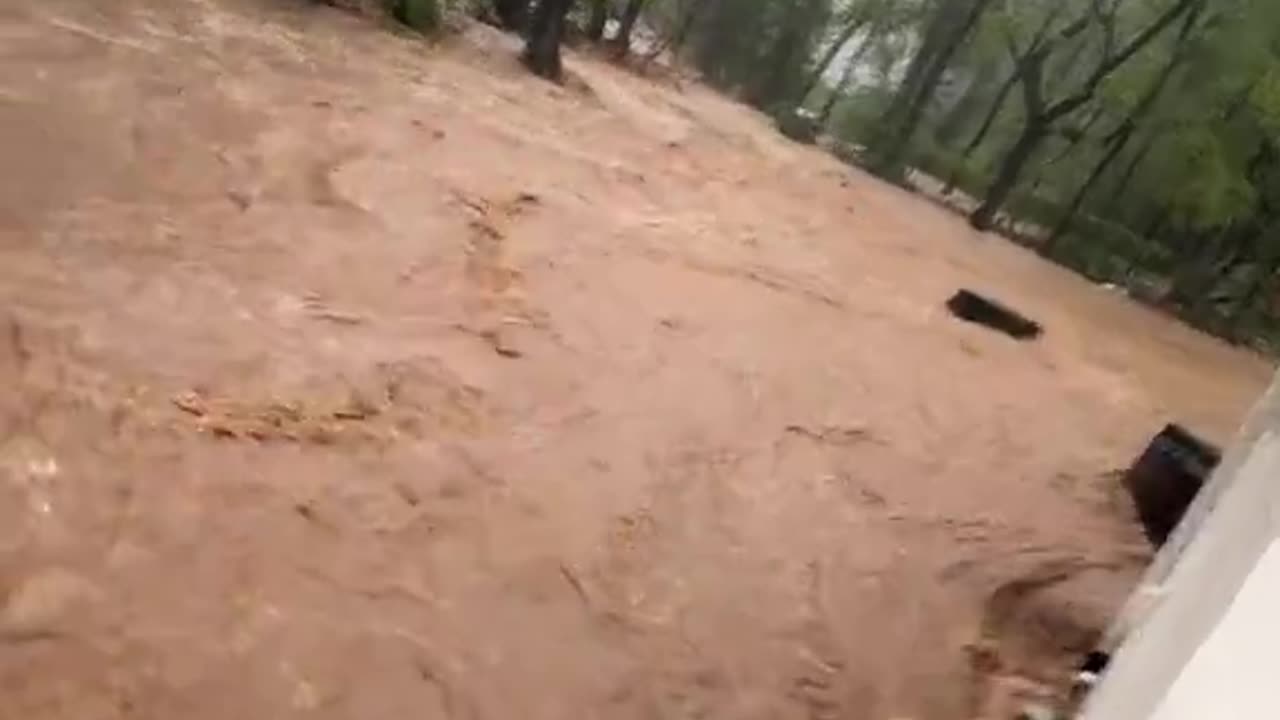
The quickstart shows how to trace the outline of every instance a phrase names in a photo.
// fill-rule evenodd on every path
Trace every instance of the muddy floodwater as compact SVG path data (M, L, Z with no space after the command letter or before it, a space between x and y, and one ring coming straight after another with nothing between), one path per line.
M1149 553L1116 476L1168 420L1224 443L1270 375L1269 365L1052 266L930 204L781 138L762 117L692 82L642 78L585 55L570 55L564 88L528 78L514 59L515 41L483 27L428 44L334 11L272 0L43 0L0 7L0 543L0 718L762 718L999 719L1010 699L1059 691L1071 653L1088 644L1134 581ZM1026 343L949 316L943 303L961 286L995 297L1042 325L1041 338Z

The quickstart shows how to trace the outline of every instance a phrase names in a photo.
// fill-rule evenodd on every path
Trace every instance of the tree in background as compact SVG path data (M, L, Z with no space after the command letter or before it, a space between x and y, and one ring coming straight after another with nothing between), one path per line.
M1027 164L1058 123L1094 99L1099 85L1158 37L1163 31L1206 0L1178 0L1152 19L1125 42L1116 45L1119 2L1111 5L1111 14L1097 12L1094 5L1080 19L1069 26L1053 41L1042 44L1038 50L1029 54L1016 69L1024 106L1024 117L1022 129L1002 160L982 203L970 216L971 225L979 229L990 229L996 214L1008 199ZM1060 49L1076 36L1092 28L1099 36L1099 53L1093 67L1077 82L1068 82L1068 90L1055 100L1046 95L1046 70ZM1070 78L1070 66L1060 69Z
M442 18L442 10L438 0L384 0L384 8L397 22L420 32L431 32L440 26ZM342 6L335 0L324 0L324 4L335 6Z
M871 20L866 35L858 44L844 61L844 66L835 85L831 88L817 113L818 120L822 127L827 128L830 124L832 115L836 106L849 90L855 75L867 53L874 47L876 38L876 31L884 20ZM806 96L813 91L809 88Z
M923 119L927 104L936 96L939 85L954 56L968 38L994 0L936 0L928 23L919 42L919 46L907 69L905 77L880 123L881 140L874 149L871 167L877 172L890 178L900 175L912 141Z
M1044 10L1032 7L1031 12L1038 16L1034 21L1035 29L1024 45L1019 38L1019 27L1027 22L1027 7L1013 8L1006 6L996 21L1002 37L997 41L1008 49L1010 60L1007 76L990 98L990 103L978 127L954 164L948 177L943 192L947 195L954 190L962 170L975 151L983 144L999 118L1011 93L1016 87L1021 77L1020 71L1033 53L1038 53L1067 6L1063 2ZM975 88L981 81L974 79ZM953 128L957 133L960 128Z
M1172 48L1139 100L1128 112L1117 128L1108 134L1104 140L1104 151L1072 197L1067 207L1041 249L1048 254L1052 254L1057 243L1068 230L1075 215L1081 208L1088 194L1125 149L1139 126L1153 109L1167 85L1182 64L1187 61L1194 46L1192 42L1198 24L1202 21L1204 5L1196 5L1187 13Z
M626 56L631 48L633 31L647 0L627 0L622 15L619 20L617 32L612 41L613 55L620 58Z
M793 110L800 101L832 13L831 0L701 0L696 15L686 34L690 60L709 83L739 96L756 107L772 111L784 108Z
M666 2L650 0L647 6L646 19L650 28L660 37L649 50L644 59L646 64L669 52L673 60L677 60L685 48L694 27L707 5L700 0L670 0Z
M494 10L503 28L514 31L521 31L525 29L527 20L529 5L528 0L494 0Z
M562 65L560 51L568 12L572 6L574 0L538 0L530 18L526 43L522 58L531 71L542 77L558 81L562 73Z
M599 42L603 39L604 33L609 17L609 0L590 0L589 10L590 12L584 32L587 39L593 42Z
M856 34L870 23L871 14L867 3L850 3L836 19L834 36L828 42L825 50L812 68L800 94L801 101L807 98L819 84L841 52L845 49Z
M829 0L792 0L773 4L772 9L780 14L774 22L772 36L765 47L760 68L747 86L746 98L758 107L789 112L802 100L800 96L818 41L829 17L830 9Z

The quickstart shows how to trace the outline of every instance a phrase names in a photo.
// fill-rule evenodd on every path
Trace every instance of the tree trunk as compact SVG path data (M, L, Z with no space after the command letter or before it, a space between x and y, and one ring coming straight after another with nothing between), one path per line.
M798 17L806 8L824 0L807 0L792 7L794 15L783 18L782 26L774 40L761 57L766 59L766 66L752 78L745 96L750 103L759 108L771 111L780 103L791 105L798 104L793 95L795 88L793 82L797 70L807 59L808 50L805 24Z
M937 0L937 6L921 40L921 45L916 51L908 65L902 81L881 118L879 123L884 127L891 127L895 119L902 115L909 101L923 82L924 75L937 54L949 28L957 17L956 10L964 0Z
M1143 238L1155 239L1164 234L1167 230L1171 229L1172 215L1172 207L1166 204L1160 207L1154 215L1150 218L1140 234Z
M1150 43L1165 29L1185 13L1198 12L1206 0L1180 0L1130 39L1117 53L1105 55L1076 92L1052 103L1046 102L1042 95L1042 74L1053 49L1051 45L1032 54L1018 76L1023 86L1027 120L1022 134L1002 163L998 174L981 206L970 217L970 223L977 228L986 230L1015 187L1024 166L1056 123L1092 100L1103 81Z
M871 32L864 38L847 62L837 84L824 102L818 114L818 121L823 128L827 127L832 113L836 105L852 81L854 75L862 59L873 44L874 27Z
M1103 114L1103 108L1099 107L1087 119L1082 128L1068 136L1063 135L1069 138L1067 144L1053 156L1048 159L1037 167L1035 176L1028 190L1029 194L1034 196L1041 186L1053 165L1072 155L1088 136L1088 131Z
M960 171L965 163L985 140L1002 111L1009 95L1018 83L1034 54L1040 52L1053 25L1066 5L1061 3L1044 16L1031 41L1025 49L1020 52L1011 47L1015 55L1014 67L997 92L980 126L962 152L960 161L955 164L943 189L943 194L948 195L954 191ZM1068 29L1063 31L1067 35L1075 31Z
M990 229L996 216L1016 187L1024 169L1052 128L1052 123L1055 118L1048 115L1043 97L1042 79L1044 64L1048 56L1047 51L1036 51L1027 55L1025 61L1019 65L1016 76L1020 80L1026 117L1021 131L1016 141L1003 158L995 176L979 207L970 216L970 224L981 231Z
M628 0L620 19L617 34L613 40L613 52L616 57L621 58L626 56L630 50L632 33L646 0Z
M1229 329L1231 338L1238 342L1245 340L1248 323L1255 314L1256 305L1265 288L1269 286L1275 270L1272 264L1260 261L1253 275L1249 280L1242 294L1233 305L1228 318Z
M585 29L585 34L587 39L592 42L600 42L603 38L604 30L607 24L608 18L609 3L608 0L591 0L590 13L588 21Z
M660 56L663 52L670 51L673 58L677 57L685 43L689 33L700 15L700 10L709 5L704 1L690 0L688 6L681 14L676 26L669 36L665 37L662 42L658 43L644 56L643 60L646 65Z
M878 173L892 177L901 172L913 138L924 116L925 110L935 93L953 57L967 39L992 0L969 0L966 7L955 0L940 9L934 23L943 25L941 36L936 38L937 45L931 49L922 44L919 55L925 56L924 65L914 88L905 86L901 89L906 95L899 113L886 113L884 130L888 132L888 141L885 147L875 154L879 157L871 166ZM958 8L964 12L957 20L957 10L947 11L952 8ZM934 34L932 27L929 34Z
M1089 136L1089 132L1104 115L1105 108L1097 105L1080 127L1070 129L1070 133L1065 132L1059 133L1067 139L1067 144L1056 154L1047 160L1044 165L1047 167L1055 165L1073 154L1076 150Z
M1145 160L1155 143L1156 137L1155 133L1148 133L1142 145L1134 154L1115 182L1102 210L1103 214L1107 216L1113 216L1125 195L1137 170Z
M1049 257L1053 257L1063 237L1069 230L1072 222L1082 206L1086 197L1109 166L1119 155L1127 144L1130 137L1127 133L1115 142L1109 145L1108 149L1095 165L1085 181L1081 185L1073 196L1071 202L1045 242L1041 249L1042 253Z
M1232 311L1229 321L1232 336L1238 341L1249 340L1245 334L1248 329L1247 323L1261 313L1266 314L1265 306L1260 312L1257 306L1261 298L1266 303L1274 292L1277 270L1280 263L1280 254L1276 251L1277 227L1262 228L1261 236L1256 244L1262 251L1257 259L1257 269Z
M802 105L816 87L836 57L852 37L864 24L861 19L855 19L843 28L816 64L807 80L799 97L799 101Z
M970 215L969 222L974 228L985 231L992 227L996 216L1014 190L1023 171L1044 138L1048 130L1047 126L1032 120L1025 125L1017 140L1003 160L998 171L987 192L983 203Z
M710 4L705 0L688 0L690 5L684 14L678 28L670 41L669 46L673 56L678 56L683 48L694 25L702 15L702 11Z
M1071 224L1094 185L1127 146L1141 122L1154 108L1165 87L1186 57L1187 42L1199 18L1199 8L1189 13L1179 33L1173 52L1156 77L1119 127L1107 139L1107 148L1085 181L1078 189L1067 209L1054 228L1042 250L1051 257L1063 235L1069 231ZM1096 115L1086 126L1086 132L1096 119Z
M970 80L961 97L957 99L937 123L933 135L940 147L949 148L955 143L978 111L985 91L990 85L997 68L990 62L981 65Z
M1191 243L1189 252L1180 258L1172 276L1170 299L1193 319L1203 319L1219 269L1231 263L1232 244L1228 241L1233 229L1227 225L1208 238L1201 237L1197 242Z
M1010 93L1016 85L1019 78L1019 71L1015 69L1006 80L999 89L980 127L962 151L961 158L949 176L943 190L943 194L949 194L954 191L958 178L960 168L984 142L1000 113Z
M844 91L851 80L854 67L851 63L843 72L840 80L824 101L817 115L818 123L824 128L828 126L830 118Z
M837 103L849 88L849 84L854 80L854 73L858 72L858 68L868 50L872 49L873 40L877 28L873 26L864 38L859 42L858 47L846 62L845 67L840 74L840 82L836 82L836 87L831 88L831 93L822 103L822 109L818 109L818 124L826 128L831 121L831 112L836 109Z
M562 72L560 48L564 30L566 16L574 0L538 0L529 25L529 32L522 58L531 71L542 77L558 81Z
M505 29L512 31L523 31L526 27L528 8L528 0L494 0L494 8L500 22Z

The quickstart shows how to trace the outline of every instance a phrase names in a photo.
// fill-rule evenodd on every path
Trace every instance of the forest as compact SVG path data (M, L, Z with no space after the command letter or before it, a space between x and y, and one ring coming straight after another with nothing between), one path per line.
M798 140L819 142L842 159L965 213L973 228L998 231L1105 286L1177 314L1189 323L1228 339L1268 350L1280 336L1280 147L1280 3L1268 0L577 0L474 0L462 9L525 35L525 64L544 77L559 77L561 43L598 44L615 59L643 67L655 63L691 70L703 81L771 115L783 132ZM445 10L431 0L391 0L396 17L421 27L435 25Z

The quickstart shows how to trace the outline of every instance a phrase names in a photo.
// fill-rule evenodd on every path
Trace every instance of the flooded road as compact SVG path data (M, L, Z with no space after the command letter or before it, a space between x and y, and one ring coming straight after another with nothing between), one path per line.
M524 76L510 40L482 27L431 46L334 12L244 0L52 0L0 8L0 152L9 162L0 190L0 494L0 718L173 717L742 718L997 719L1003 699L1061 688L1063 660L1100 630L1148 557L1116 476L1165 422L1177 420L1224 443L1270 375L1269 365L1057 269L929 204L778 136L763 118L696 85L642 79L587 57L569 57L573 81L563 89ZM1028 344L950 318L942 304L960 286L988 292L1038 320L1046 335Z

